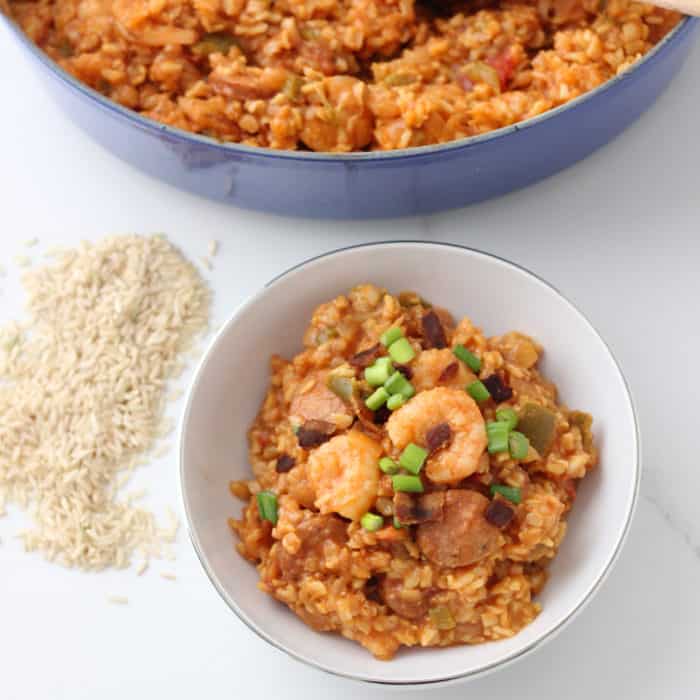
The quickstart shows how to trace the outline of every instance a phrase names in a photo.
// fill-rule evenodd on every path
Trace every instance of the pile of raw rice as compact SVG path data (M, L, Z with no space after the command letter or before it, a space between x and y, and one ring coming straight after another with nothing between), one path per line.
M159 527L153 514L119 493L120 481L139 463L161 434L166 382L184 369L182 355L208 326L209 292L195 268L163 237L130 235L110 237L96 244L83 244L79 249L59 253L54 264L27 272L23 280L28 296L29 324L12 324L0 331L0 514L7 499L30 509L34 524L22 536L27 550L39 550L50 560L85 569L128 566L136 551L145 559L162 555L164 544L173 539L177 525L174 519L167 528Z

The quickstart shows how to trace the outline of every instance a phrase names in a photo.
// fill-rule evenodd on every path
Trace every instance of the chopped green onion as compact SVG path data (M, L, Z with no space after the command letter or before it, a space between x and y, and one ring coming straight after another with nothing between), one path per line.
M490 394L483 382L476 380L467 386L466 390L473 399L478 402L483 402L490 398Z
M390 357L398 364L406 364L415 358L415 352L409 341L406 338L402 337L391 344L388 349Z
M393 364L391 358L387 356L381 356L375 360L373 364L376 366L384 366L387 370L390 375L393 371Z
M490 487L491 494L494 495L499 494L508 500L516 504L521 503L521 489L518 487L512 487L504 485L495 484Z
M389 397L386 404L389 410L393 411L401 407L406 401L405 397L401 394L394 394Z
M415 389L411 383L400 372L396 371L388 378L384 385L384 386L390 394L401 394L406 399L411 398L415 393Z
M422 493L424 489L422 482L419 476L398 474L392 477L393 490L400 492Z
M256 497L258 507L258 511L261 519L269 521L274 525L277 523L278 517L278 506L276 494L270 491L260 491Z
M507 452L509 449L508 437L510 432L508 423L496 421L486 423L486 428L488 440L488 451L490 454L503 452Z
M507 407L496 411L496 417L497 421L502 422L508 423L510 431L512 430L517 426L518 420L518 416L515 410L511 408Z
M366 399L365 404L370 410L375 411L385 404L385 403L389 397L388 393L384 387L379 387Z
M513 459L521 460L527 457L529 450L529 441L522 433L515 431L511 431L509 437L509 446L510 454Z
M395 474L399 471L399 465L392 459L388 457L384 457L379 460L379 467L381 471L385 473L390 475Z
M470 368L473 372L478 373L481 368L481 362L480 358L467 349L464 345L458 344L453 349L453 354Z
M413 474L418 474L422 468L428 455L428 451L413 443L409 443L400 455L399 462L400 466Z
M393 527L396 529L401 529L403 526L397 517L398 516L394 516L393 519Z
M388 347L393 343L399 339L403 337L403 332L401 328L397 327L392 327L383 333L380 338L380 342L386 347Z
M295 435L297 435L299 432L301 426L299 424L295 423L291 423L292 430Z
M375 387L382 386L389 378L389 368L384 364L380 365L376 363L365 369L364 374L365 379L369 385Z
M369 512L362 516L360 522L362 527L369 532L373 532L379 530L383 525L383 518L379 515Z

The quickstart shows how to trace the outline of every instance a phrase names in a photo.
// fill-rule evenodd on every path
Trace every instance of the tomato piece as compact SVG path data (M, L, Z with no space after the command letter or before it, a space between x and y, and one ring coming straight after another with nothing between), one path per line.
M506 89L515 71L515 62L509 49L507 49L502 52L490 58L485 62L495 69L498 75L502 91Z

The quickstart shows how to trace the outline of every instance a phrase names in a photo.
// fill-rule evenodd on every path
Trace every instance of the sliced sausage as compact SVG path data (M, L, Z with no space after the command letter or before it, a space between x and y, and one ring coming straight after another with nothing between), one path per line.
M323 568L324 554L324 544L329 541L333 542L339 546L343 546L347 541L347 526L344 521L333 515L318 515L302 522L297 528L295 533L301 541L300 549L294 554L287 551L280 543L275 548L277 561L283 578L287 580L294 580L299 579L305 570L316 571Z
M286 473L290 471L294 468L296 462L295 458L283 452L278 458L276 464L276 473Z
M287 78L287 74L284 70L277 68L245 68L239 71L232 69L226 65L222 65L210 74L208 82L214 92L227 98L241 101L255 99L269 99L281 90Z
M427 613L430 602L430 591L427 589L410 588L405 588L401 579L385 577L380 584L380 594L386 605L397 614L402 617L408 619L417 619L422 617Z
M440 566L450 568L469 565L491 554L499 545L499 530L487 522L484 515L490 501L476 491L454 489L446 491L442 521L423 523L417 527L417 544L427 559Z
M431 309L421 318L422 332L426 348L432 348L441 349L447 347L447 341L444 329L441 321L437 313Z
M290 416L297 420L302 425L310 421L322 421L336 424L334 417L341 415L352 416L352 410L343 400L327 387L325 380L325 373L317 376L311 388L307 389L306 382L302 383L302 390L295 395L290 405Z
M493 374L482 380L494 401L498 403L507 401L513 396L513 391L511 387L507 385L502 377L498 374Z
M485 519L491 524L500 529L505 528L511 521L515 514L513 507L504 500L506 499L496 498L490 503L485 512Z
M436 492L428 494L418 495L414 495L402 492L396 492L394 496L394 513L402 525L411 524L416 524L440 520L443 516L443 510L445 498L445 492Z
M448 383L452 381L457 375L459 371L459 364L455 361L447 365L442 371L438 377L438 383Z
M448 445L452 438L452 430L448 422L441 422L426 432L426 445L431 454L439 449Z
M311 420L304 423L299 429L297 435L298 442L301 447L305 449L316 447L328 441L335 431L335 424L320 420Z
M362 369L370 366L382 353L382 347L379 343L365 350L358 352L349 359L348 363L354 367Z

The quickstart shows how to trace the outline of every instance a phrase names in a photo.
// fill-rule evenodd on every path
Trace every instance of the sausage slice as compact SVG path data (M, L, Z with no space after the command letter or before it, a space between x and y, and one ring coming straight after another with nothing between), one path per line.
M380 584L380 594L386 605L397 614L402 617L408 619L417 619L423 617L428 611L431 593L429 590L416 588L409 589L404 587L402 580L393 578L385 577Z
M303 522L296 528L296 534L301 540L299 551L294 554L289 553L279 543L275 548L277 561L282 576L286 581L298 580L305 570L315 571L323 568L324 556L324 544L330 540L340 547L347 543L347 524L339 518L333 515L317 515Z
M476 491L453 489L446 492L442 520L420 524L417 528L417 544L426 558L439 566L450 568L469 565L489 555L499 547L500 531L485 519L485 512L489 504L489 500Z
M444 492L436 492L428 494L417 495L401 492L396 492L394 496L394 513L402 525L415 524L440 520L443 516L443 510L445 498Z

